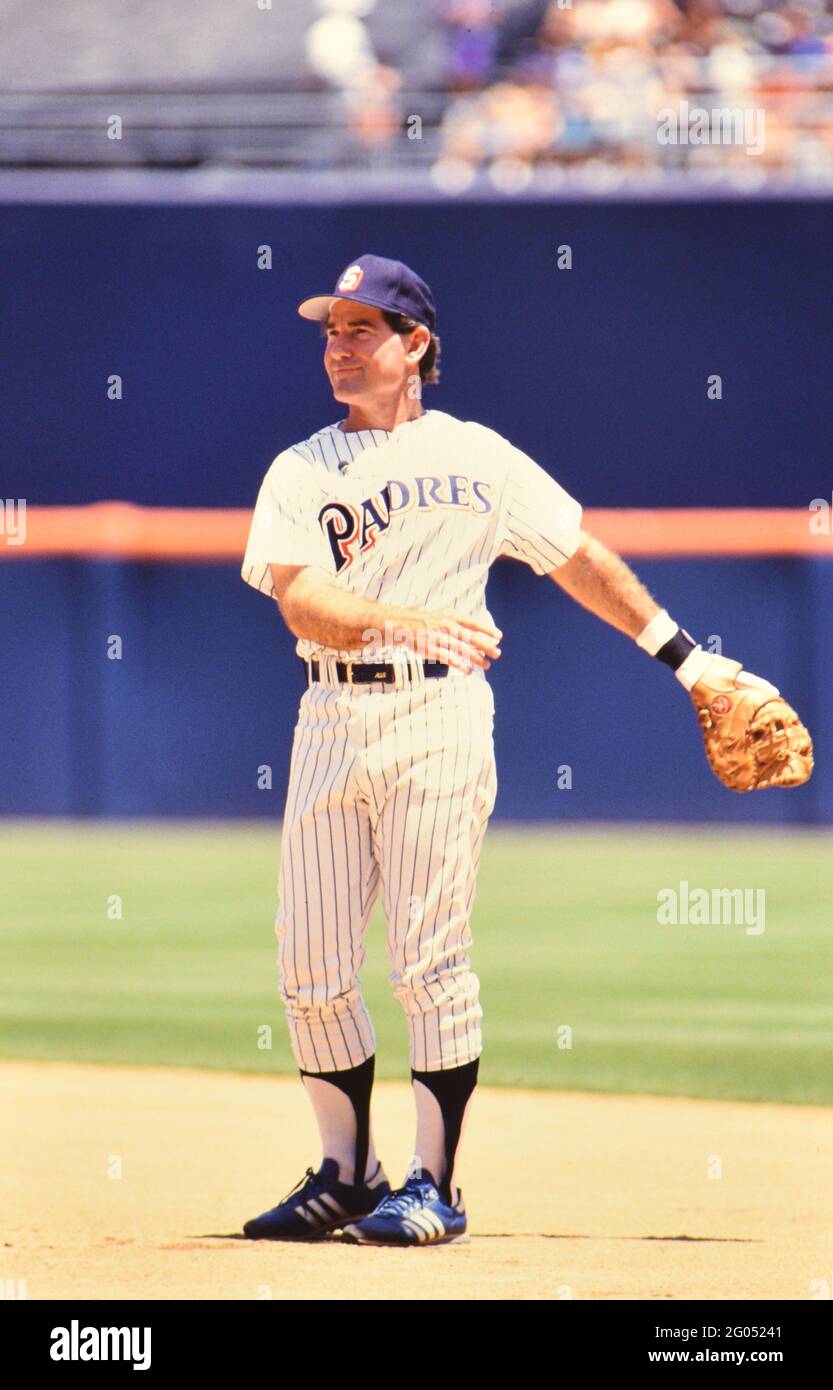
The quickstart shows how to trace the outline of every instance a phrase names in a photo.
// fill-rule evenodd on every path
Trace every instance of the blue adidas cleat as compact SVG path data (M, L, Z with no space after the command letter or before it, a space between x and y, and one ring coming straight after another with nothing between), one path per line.
M299 1183L276 1207L247 1222L243 1229L245 1237L254 1240L315 1240L344 1225L346 1221L362 1217L371 1212L390 1191L390 1185L379 1163L373 1176L366 1183L353 1185L340 1182L338 1162L326 1157L317 1173L309 1167Z
M467 1219L461 1192L455 1205L449 1205L443 1201L431 1174L424 1170L421 1177L409 1179L401 1189L391 1191L369 1216L344 1226L342 1238L345 1242L389 1246L413 1246L467 1241Z

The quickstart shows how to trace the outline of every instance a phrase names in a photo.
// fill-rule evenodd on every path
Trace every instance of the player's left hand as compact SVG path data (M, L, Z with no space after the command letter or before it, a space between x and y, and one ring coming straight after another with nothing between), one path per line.
M778 786L789 787L801 785L810 778L814 766L813 747L809 732L776 687L765 679L743 669L741 663L714 654L700 653L701 660L695 666L693 683L688 686L702 732L707 759L715 775L729 789L740 792Z

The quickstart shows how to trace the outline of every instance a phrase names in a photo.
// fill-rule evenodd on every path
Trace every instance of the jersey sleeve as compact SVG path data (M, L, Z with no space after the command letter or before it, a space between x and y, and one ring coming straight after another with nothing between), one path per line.
M323 498L310 464L290 449L275 459L262 482L252 517L241 572L244 581L269 597L274 597L274 589L269 566L273 564L321 566L331 570L332 559L318 522L318 515Z
M571 557L579 545L581 533L582 506L541 467L519 449L507 444L508 458L508 472L503 501L500 544L497 554L520 560L529 565L536 574L544 575L561 566Z

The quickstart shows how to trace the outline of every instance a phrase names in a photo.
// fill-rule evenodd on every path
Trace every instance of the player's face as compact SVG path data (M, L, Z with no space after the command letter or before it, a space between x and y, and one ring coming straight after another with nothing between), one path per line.
M346 402L395 396L403 389L413 368L406 356L411 338L396 333L385 321L381 310L346 300L335 300L324 330L326 341L324 363L336 400Z

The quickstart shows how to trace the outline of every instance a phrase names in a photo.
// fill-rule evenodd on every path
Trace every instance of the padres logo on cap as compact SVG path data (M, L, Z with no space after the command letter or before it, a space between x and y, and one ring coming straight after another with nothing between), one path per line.
M337 288L342 291L351 292L358 288L364 276L363 268L357 265L354 265L346 270L338 284Z

